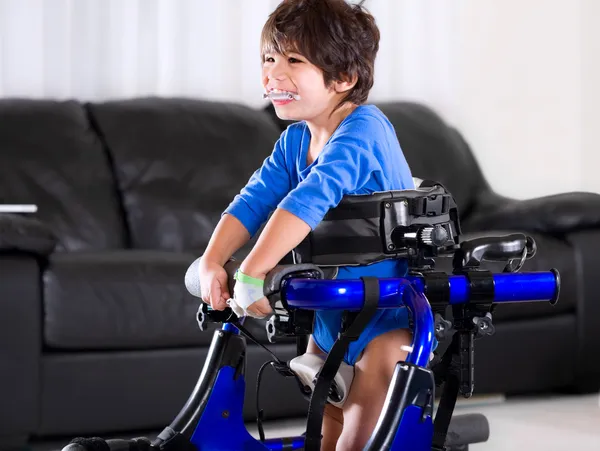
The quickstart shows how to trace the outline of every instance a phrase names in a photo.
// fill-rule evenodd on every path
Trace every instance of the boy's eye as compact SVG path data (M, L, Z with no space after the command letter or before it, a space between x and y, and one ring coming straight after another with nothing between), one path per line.
M275 58L272 56L264 56L263 60L265 64L266 63L273 63L275 62ZM297 58L293 57L288 57L288 62L292 64L299 63L303 62Z

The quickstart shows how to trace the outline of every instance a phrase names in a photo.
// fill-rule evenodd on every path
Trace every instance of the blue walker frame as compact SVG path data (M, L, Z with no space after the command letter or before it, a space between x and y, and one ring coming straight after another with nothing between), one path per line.
M242 333L251 337L232 311L208 313L206 304L202 303L198 318L201 329L205 320L224 323L220 329L215 331L202 371L193 392L174 420L152 441L144 437L129 440L92 438L76 438L62 451L268 451L314 449L318 447L319 410L323 405L331 374L337 369L338 350L359 334L363 321L374 309L407 308L412 319L413 341L406 360L397 362L384 405L374 430L364 450L465 451L470 443L485 441L489 433L486 420L483 434L465 433L461 440L450 440L450 421L458 392L467 397L473 393L473 357L475 336L492 334L491 312L494 304L526 302L557 302L560 290L560 276L557 270L518 273L524 262L535 254L535 241L523 234L477 238L459 243L460 228L457 208L450 194L439 183L423 182L418 190L378 193L370 202L385 202L385 211L379 218L382 249L391 250L391 255L407 255L411 272L407 277L363 280L330 280L319 266L308 264L291 265L272 271L265 286L265 293L273 306L278 296L289 317L286 321L267 322L281 335L301 337L312 331L310 319L313 311L330 309L359 313L356 320L342 333L318 377L311 403L306 435L258 440L247 431L243 417L245 394L245 363L246 341ZM448 334L447 327L455 329L450 345L438 364L429 361L436 335L443 338ZM186 276L186 288L195 296L199 296L197 259L190 267ZM435 257L453 252L453 274L435 271ZM494 274L479 267L483 260L508 263L503 272ZM298 377L280 360L275 368L285 376ZM435 419L433 415L437 385L444 385ZM453 325L440 313L452 307ZM226 264L231 291L233 265ZM351 202L345 208L357 213ZM193 278L188 286L188 273Z
M458 391L469 397L473 390L473 339L480 331L484 336L493 333L493 326L479 315L486 315L494 304L526 302L557 302L560 290L560 276L557 270L519 273L508 264L503 273L493 273L480 269L472 263L455 265L453 274L424 270L399 278L378 278L378 309L407 307L411 315L413 334L412 347L405 360L397 363L378 422L364 450L464 451L470 442L448 443L446 433ZM153 441L143 437L129 440L92 438L76 438L62 451L88 451L100 449L107 451L257 451L299 450L318 446L313 442L308 442L305 435L258 440L248 432L243 417L245 393L245 361L246 341L243 335L243 319L238 322L234 314L211 316L210 321L223 323L221 328L215 331L202 371L194 390L177 416ZM364 308L367 292L365 281L327 279L317 265L288 265L281 271L273 271L264 292L274 306L273 298L279 297L287 313L326 310L360 311ZM443 391L438 412L433 419L436 384L436 366L429 361L436 332L436 319L433 313L452 306L456 328L450 348L454 353L460 348L459 375L447 373L442 378L445 386L450 382L451 390ZM496 262L522 254L521 265L531 249L535 254L535 242L519 234L471 243L465 251L469 261L480 262L488 251ZM489 432L485 421L485 437L467 440L485 441ZM204 315L207 305L202 303L200 312ZM455 355L445 353L441 363L450 355L452 361ZM438 423L443 404L445 412ZM192 273L197 259L188 271Z
M397 418L397 427L390 447L385 447L392 450L409 449L415 451L428 451L432 450L433 422L432 414L421 407L408 403L399 415L397 401L402 396L392 396L394 390L403 389L399 370L407 364L427 370L435 332L432 307L424 293L423 277L412 276L403 278L379 279L380 291L379 308L395 308L406 306L413 316L414 324L412 349L405 362L398 362L385 405L381 413L379 423L387 415ZM234 450L257 451L299 450L304 448L304 436L266 439L263 443L252 436L247 430L242 416L245 388L244 376L237 366L224 365L219 368L202 412L196 408L197 420L189 441L197 450ZM330 309L359 310L362 306L364 295L362 280L332 280L291 278L282 287L281 295L291 307L310 310ZM495 294L493 303L557 301L559 286L558 273L554 270L546 272L504 273L494 274ZM166 439L174 431L191 430L190 418L185 418L184 411L190 411L189 403L198 398L198 391L206 390L206 379L216 363L210 361L224 340L239 337L240 331L232 323L224 323L220 330L215 331L208 358L197 386L186 406L161 438ZM450 306L468 303L470 299L469 281L465 275L450 275ZM376 435L387 433L376 428L366 449L382 449L370 447Z

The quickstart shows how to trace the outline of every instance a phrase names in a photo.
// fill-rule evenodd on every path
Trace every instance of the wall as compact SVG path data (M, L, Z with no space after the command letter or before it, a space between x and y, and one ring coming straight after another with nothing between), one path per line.
M376 17L382 33L381 49L377 62L377 77L371 101L408 99L426 102L463 130L493 187L503 194L523 198L581 189L600 192L600 182L594 173L600 157L595 150L600 122L596 107L600 100L600 89L595 81L599 79L600 31L594 22L600 12L600 3L594 0L418 0L367 0L366 4ZM253 106L263 106L259 76L258 39L263 21L279 0L0 0L0 96L71 98L94 100L150 95L176 95L238 101Z
M600 167L600 29L597 24L600 16L600 2L588 0L583 3L581 14L582 20L581 34L582 38L582 76L581 80L582 120L582 168L581 175L584 189L596 192L600 191L600 177L599 173Z
M461 36L458 53L460 60L458 82L456 86L457 104L454 111L456 119L478 153L478 157L493 186L510 195L527 197L583 188L582 177L583 144L582 99L583 92L582 69L581 2L557 0L502 0L462 1Z

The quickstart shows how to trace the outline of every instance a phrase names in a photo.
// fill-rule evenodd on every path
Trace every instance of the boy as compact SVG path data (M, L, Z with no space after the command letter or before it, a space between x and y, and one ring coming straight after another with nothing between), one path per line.
M374 62L379 46L379 32L373 17L359 5L350 5L344 0L286 0L269 16L261 36L262 81L266 93L287 93L289 98L273 101L278 118L297 121L283 132L273 151L225 211L201 260L200 273L203 300L219 311L230 305L240 315L266 317L272 309L262 294L262 284L267 273L273 268L313 230L328 211L339 203L343 196L414 188L411 172L401 150L393 127L379 109L365 103L373 83ZM322 450L347 450L363 449L373 431L382 408L396 362L407 359L403 347L412 344L406 309L378 311L359 339L351 344L344 361L354 366L355 376L346 401L341 409L328 404L324 414ZM326 353L330 350L340 329L342 312L318 312L307 352ZM403 277L407 271L406 261L385 260L366 266L340 267L337 277L355 279L368 275L380 277ZM254 248L240 266L233 299L227 291L227 277L222 265L255 234L273 212Z

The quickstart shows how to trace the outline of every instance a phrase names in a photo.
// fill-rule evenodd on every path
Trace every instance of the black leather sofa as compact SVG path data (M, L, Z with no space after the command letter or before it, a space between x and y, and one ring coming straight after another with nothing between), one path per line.
M278 120L270 109L258 110L235 104L186 99L145 98L97 103L19 99L0 99L0 203L35 203L40 209L35 215L0 214L0 448L6 448L34 436L107 434L118 431L163 429L180 410L199 376L212 334L198 329L195 317L199 302L187 293L182 280L189 264L202 252L222 211L270 151L286 123ZM530 232L538 243L538 254L522 270L561 270L562 290L559 304L504 305L495 312L496 336L477 341L476 393L512 393L572 389L595 392L600 385L600 362L592 357L599 348L600 293L593 289L600 247L600 195L588 193L571 193L524 201L503 198L489 187L464 137L424 105L402 102L379 105L392 121L415 176L444 182L459 204L465 237L514 231ZM270 388L262 403L267 419L303 415L307 406L293 381L267 371L263 383ZM248 380L245 414L250 421L254 414L254 385L258 367L270 357L257 346L249 345L247 367ZM270 346L283 359L296 355L294 342ZM266 342L263 323L255 320L250 328Z

